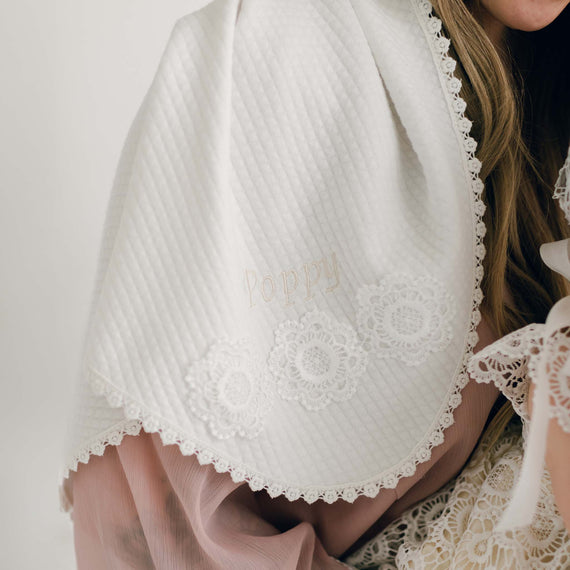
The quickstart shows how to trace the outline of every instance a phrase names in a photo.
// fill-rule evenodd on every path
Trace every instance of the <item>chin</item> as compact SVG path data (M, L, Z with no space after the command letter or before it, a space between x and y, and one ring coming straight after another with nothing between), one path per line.
M497 20L509 28L528 32L540 30L553 22L570 3L570 0L481 0L481 3L490 14Z

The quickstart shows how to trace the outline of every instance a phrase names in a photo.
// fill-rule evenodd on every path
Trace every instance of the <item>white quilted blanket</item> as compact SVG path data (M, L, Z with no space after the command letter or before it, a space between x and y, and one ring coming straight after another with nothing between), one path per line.
M111 200L77 400L75 423L71 426L66 472L129 433L160 431L163 440L250 485L292 498L353 501L359 495L373 496L413 472L443 440L468 378L465 366L477 341L484 230L478 162L449 48L428 0L242 0L216 0L177 21L153 82L133 123L119 166Z

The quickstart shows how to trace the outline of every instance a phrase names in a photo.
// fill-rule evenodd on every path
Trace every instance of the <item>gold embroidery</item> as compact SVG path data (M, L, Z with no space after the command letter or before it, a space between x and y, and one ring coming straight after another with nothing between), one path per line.
M290 300L296 289L298 285L298 277L296 271L293 269L287 272L283 271L281 272L283 284L283 289L285 294L286 300L286 305L294 304L294 301ZM295 282L293 289L291 291L289 288L287 274L289 273L294 276Z
M332 252L330 256L326 256L321 259L308 261L302 264L299 269L293 268L284 269L279 272L260 274L254 269L245 268L244 275L245 287L249 296L249 304L250 308L258 305L258 301L265 303L273 302L277 298L286 306L293 305L297 300L308 301L314 298L315 292L330 293L340 285L340 278L336 253ZM274 276L280 275L280 279Z
M312 288L317 285L321 275L320 262L314 262L304 264L305 277L305 281L307 294L304 300L309 300L313 298ZM310 273L310 268L314 266L317 270L317 276L314 282L311 280Z
M273 298L275 295L275 284L271 275L267 275L263 278L261 290L262 294L263 297L266 302L270 302ZM268 280L271 284L271 295L268 299L265 293L265 284Z
M257 281L256 273L254 270L250 270L246 269L245 272L245 278L247 287L249 294L250 303L250 307L254 306L252 295L253 288L254 288ZM252 273L255 280L253 287L250 281L249 274Z

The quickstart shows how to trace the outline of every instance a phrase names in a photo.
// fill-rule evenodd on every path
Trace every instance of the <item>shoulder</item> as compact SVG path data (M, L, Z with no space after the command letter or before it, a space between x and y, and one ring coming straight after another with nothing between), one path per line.
M243 0L201 0L194 4L192 9L176 20L172 32L173 37L179 34L192 32L197 33L202 32L205 38L216 36L222 29L234 29Z
M361 29L350 0L337 0L333 3L329 0L200 0L194 8L176 21L173 32L183 31L203 34L204 39L210 38L226 33L244 42L263 38L275 46L293 47L292 42L303 42L315 47L319 42L319 38L328 39L329 47L334 43L333 36L358 33Z
M281 109L287 116L286 122L292 121L295 114L305 116L309 107L323 116L323 121L337 113L340 102L349 99L357 92L360 98L377 100L381 87L371 50L350 0L215 0L211 0L176 21L159 73L168 84L175 82L177 91L201 107L216 110L224 118L226 109L233 107L238 112L245 113L244 106L264 103L269 107L263 111L273 118Z

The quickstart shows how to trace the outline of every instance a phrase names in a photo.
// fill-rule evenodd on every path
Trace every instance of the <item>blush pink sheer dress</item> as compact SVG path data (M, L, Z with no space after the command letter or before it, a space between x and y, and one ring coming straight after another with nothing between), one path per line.
M310 505L301 499L291 502L283 496L272 498L264 491L253 492L245 482L235 484L228 473L217 473L212 465L200 465L195 456L183 456L176 445L163 445L158 435L142 432L137 436L126 436L119 446L108 446L103 456L92 456L87 464L81 464L66 482L66 494L73 507L74 538L78 569L138 569L181 570L186 569L279 570L347 568L339 559L375 535L412 505L430 495L459 473L475 447L499 393L493 385L471 381L462 392L462 402L456 410L454 424L446 430L444 443L433 450L430 460L419 465L415 475L400 480L395 489L382 489L375 499L361 496L352 504L339 500L331 504L319 500ZM479 326L478 351L496 339L484 319Z

